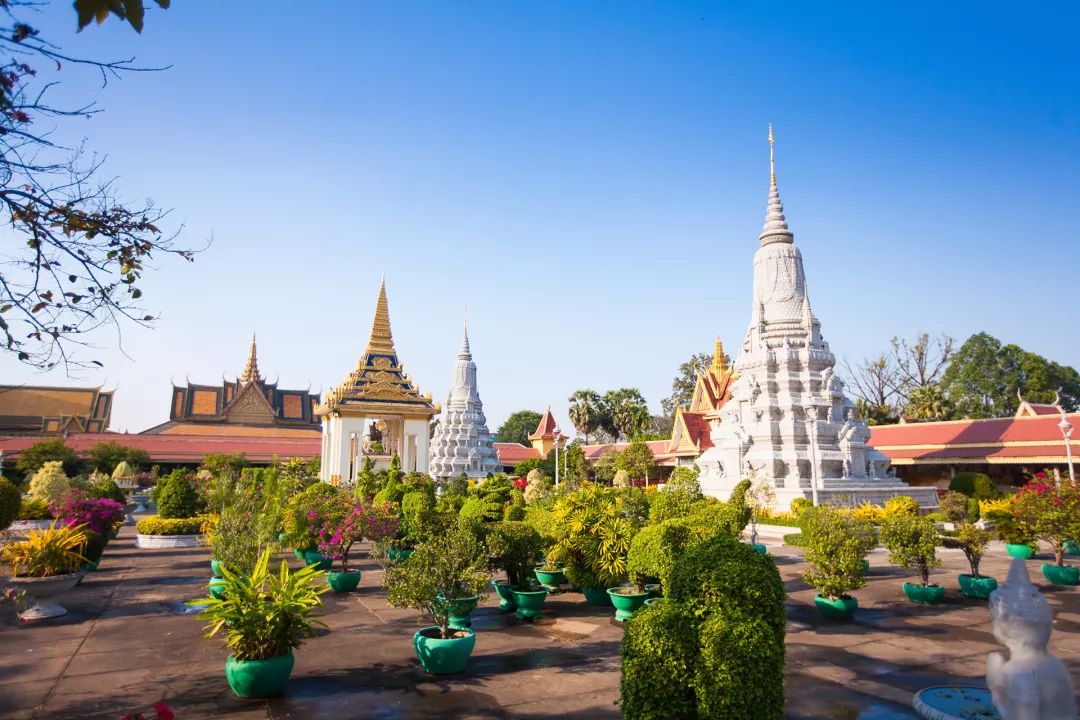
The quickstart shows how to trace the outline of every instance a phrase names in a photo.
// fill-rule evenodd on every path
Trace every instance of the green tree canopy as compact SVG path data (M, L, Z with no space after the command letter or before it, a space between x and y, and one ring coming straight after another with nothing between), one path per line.
M91 446L87 454L87 464L92 469L110 475L121 462L127 462L135 472L139 472L140 467L149 464L150 456L145 450L121 445L114 442L99 442Z
M503 424L496 431L495 442L519 443L526 446L531 445L528 436L534 432L538 426L542 417L541 413L529 410L522 410L512 413Z
M599 393L590 389L583 389L574 392L568 399L570 403L569 416L576 430L584 436L587 445L590 435L600 427L604 408L603 401Z
M664 415L673 417L678 407L687 408L691 401L698 377L708 369L713 360L713 353L696 353L679 366L678 373L672 382L672 394L668 397L661 400L661 404Z
M625 470L632 479L647 479L656 475L655 470L656 464L654 455L644 440L633 440L627 448L618 454L615 462L617 470Z
M47 462L58 461L63 464L64 473L70 476L76 475L79 471L82 463L74 450L66 446L62 438L53 438L39 441L26 448L19 456L16 462L16 469L28 477L31 476Z
M636 388L621 388L617 390L608 391L604 396L605 411L601 425L605 430L617 438L632 438L644 432L651 420L647 404L640 391Z

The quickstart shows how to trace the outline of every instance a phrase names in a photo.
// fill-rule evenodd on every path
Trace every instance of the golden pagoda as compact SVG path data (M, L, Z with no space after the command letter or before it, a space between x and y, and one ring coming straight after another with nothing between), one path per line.
M365 459L371 459L377 468L388 467L392 457L398 454L402 470L426 472L428 464L429 423L437 411L429 394L422 395L405 372L394 346L384 280L380 287L369 341L356 366L339 385L329 390L316 410L323 423L322 475L324 481L351 485Z
M719 421L719 412L731 397L730 386L738 376L729 367L721 340L717 337L712 363L697 379L689 408L677 408L670 442L664 458L674 464L689 464L711 445L711 425Z

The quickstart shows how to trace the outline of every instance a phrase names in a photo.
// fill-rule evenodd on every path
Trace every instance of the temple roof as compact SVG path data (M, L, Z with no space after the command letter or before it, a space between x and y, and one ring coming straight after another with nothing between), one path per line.
M558 426L551 411L550 406L548 406L539 423L536 430L529 437L530 440L536 440L546 438L554 438L556 430ZM560 432L558 437L563 438L569 437Z
M335 413L362 414L366 412L397 413L431 417L436 411L429 394L421 395L399 361L393 341L384 280L380 286L370 337L367 346L356 367L338 386L329 390L316 411L321 415Z
M104 391L99 387L65 387L0 385L0 434L44 434L57 435L71 433L104 432L109 424L112 409L113 391Z
M688 411L692 413L709 414L716 413L731 397L730 387L737 375L729 368L721 341L717 338L714 350L713 362L705 372L698 376Z
M248 359L242 372L238 378L238 382L246 384L252 382L262 382L263 379L258 368L255 333L253 333Z

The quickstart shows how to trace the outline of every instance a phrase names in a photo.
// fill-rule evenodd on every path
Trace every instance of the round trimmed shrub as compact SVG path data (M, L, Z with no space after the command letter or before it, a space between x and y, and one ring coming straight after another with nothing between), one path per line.
M640 586L644 584L646 578L657 578L665 590L670 585L672 572L676 562L691 542L690 529L684 524L676 522L666 522L659 525L649 525L638 532L631 542L627 558L627 570L631 581Z
M62 461L50 461L44 463L34 474L30 480L28 492L29 496L46 502L50 504L57 502L62 494L70 488L69 478L65 475Z
M914 499L908 496L894 496L885 502L885 516L889 517L901 515L914 516L919 515L919 505Z
M697 705L697 717L721 720L750 718L782 720L785 716L783 673L785 651L782 629L778 638L774 625L776 620L765 615L747 614L722 605L702 625L700 633L700 657L695 678Z
M950 482L948 490L962 493L967 496L979 500L991 500L1000 497L1002 493L998 489L989 476L982 473L972 472L962 472L956 474Z
M18 518L21 504L21 494L16 486L5 478L0 477L0 530L4 530L12 524Z
M790 511L797 518L804 512L814 506L810 499L803 497L797 497L792 500L790 504Z
M154 496L154 500L160 517L170 519L192 518L200 513L204 509L194 482L185 472L177 471L158 480Z
M636 611L632 621L627 623L622 645L622 674L621 681L622 717L626 720L694 720L698 718L694 684L688 681L694 678L697 665L700 621L683 607L669 602L662 602Z

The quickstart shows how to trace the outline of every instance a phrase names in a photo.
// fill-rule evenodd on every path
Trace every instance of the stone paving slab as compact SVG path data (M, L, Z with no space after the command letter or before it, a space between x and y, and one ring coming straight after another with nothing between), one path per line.
M213 718L462 718L606 719L618 717L619 652L623 628L611 619L612 609L589 607L578 593L549 596L541 622L525 623L500 613L492 593L473 615L478 643L465 673L444 679L424 674L413 655L410 638L418 625L414 612L389 607L380 586L382 571L371 561L360 562L364 577L356 594L326 595L325 630L296 653L296 666L286 697L267 701L236 700L224 680L224 649L201 637L201 624L182 603L203 594L209 571L205 549L138 549L133 546L133 528L129 528L109 547L100 569L60 601L71 614L42 624L18 624L10 616L0 617L0 718L43 720L79 718L115 720L126 712L164 700L176 710L178 720ZM768 541L789 592L786 681L788 718L888 719L913 717L910 696L921 687L948 682L982 684L987 652L998 647L990 633L986 603L960 597L954 577L966 568L959 552L942 552L945 567L933 576L949 589L946 603L933 608L906 603L899 586L909 577L889 565L885 553L873 552L867 586L856 593L861 605L853 623L823 620L812 606L813 590L802 583L802 551ZM1080 591L1042 586L1037 559L1028 565L1057 614L1052 645L1080 688ZM984 561L983 572L1004 578L1009 558L993 547Z

